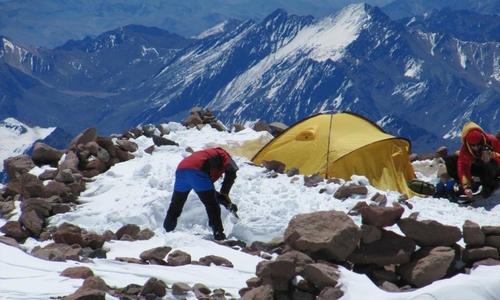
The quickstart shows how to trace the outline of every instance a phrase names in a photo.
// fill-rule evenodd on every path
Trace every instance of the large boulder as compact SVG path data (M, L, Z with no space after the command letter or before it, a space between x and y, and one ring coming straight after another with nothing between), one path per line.
M32 159L35 164L40 165L47 165L56 166L63 155L64 151L53 148L46 144L40 142L36 142L33 149Z
M323 263L312 263L305 268L301 274L308 282L310 282L320 290L329 287L335 287L337 284L340 277L340 272L336 266L331 265Z
M43 196L44 192L44 185L42 181L35 175L28 173L24 173L26 174L21 175L20 179L22 186L22 190L21 192L24 197L39 197Z
M65 277L76 279L85 279L89 277L94 275L93 271L89 268L85 266L78 266L76 267L70 267L65 269L60 275L60 276Z
M51 216L51 212L53 208L53 204L49 202L52 200L56 201L55 198L50 200L42 198L26 198L28 199L24 199L21 203L21 209L23 213L26 213L30 211L35 210L39 212L44 218Z
M85 299L102 300L106 299L106 293L108 290L108 286L102 278L95 276L90 276L85 279L81 287L80 287L72 294L68 296L64 297L64 299L69 300Z
M348 215L343 212L333 210L329 211L321 211L305 214L300 214L293 217L290 221L284 235L285 241L291 248L305 253L313 258L318 257L328 260L334 260L341 261L346 259L354 250L359 243L362 235L361 230Z
M488 246L484 246L482 247L472 248L466 247L463 251L462 256L462 260L466 262L471 263L491 258L492 259L499 259L499 253L497 249L493 247Z
M420 247L429 246L450 246L462 239L462 233L459 227L444 225L434 220L427 220L419 221L413 218L405 218L398 221L397 224L401 230L407 237L413 239Z
M370 205L366 207L361 210L362 220L362 224L369 225L373 225L379 228L387 227L392 226L400 219L404 212L404 208L397 202L393 202L393 207L385 207Z
M78 145L82 144L84 145L90 142L95 141L97 140L98 136L98 132L96 127L91 127L89 128L88 128L78 135L70 142L69 149L74 150Z
M179 266L191 264L191 255L183 251L179 250L175 250L168 255L167 260L169 266Z
M269 285L265 285L252 289L244 294L240 299L241 300L273 300L274 298L274 292L271 286Z
M415 242L408 238L397 234L391 231L381 230L381 238L368 244L362 242L359 247L347 258L347 260L354 263L367 264L375 264L381 266L406 263L410 262L411 255L415 250L416 246Z
M19 178L22 174L27 173L36 166L31 157L25 154L15 156L5 159L3 163L4 169L8 177L11 181Z
M433 282L442 278L446 275L447 271L454 259L455 251L449 247L440 246L438 247L424 247L415 252L410 263L401 265L398 267L398 272L402 277L406 281L418 287L422 287L430 284Z
M58 167L58 170L61 171L67 169L69 169L77 171L80 163L79 159L76 153L72 151L69 151L64 158L64 159Z
M264 261L260 262L257 266L256 275L262 279L264 285L271 285L274 291L287 291L291 288L292 284L292 279L296 276L295 269L295 265L291 259L284 259L282 260L268 261Z
M466 220L463 225L462 227L463 233L463 238L466 245L472 247L480 247L485 245L485 235L478 224L469 220Z
M154 260L163 260L166 256L172 249L171 247L165 246L161 246L163 247L158 247L154 248L144 251L139 255L140 259L145 261Z
M18 242L24 242L25 239L31 236L31 233L18 221L8 221L1 227L0 228L0 232L4 232L7 237L11 237L15 239Z
M30 210L30 211L22 213L19 219L19 222L29 231L30 231L33 236L38 237L39 237L41 233L44 226L45 219L44 218L40 212L36 210Z
M293 264L295 268L295 272L296 274L300 274L307 266L308 265L314 262L309 256L301 252L293 250L292 250L280 255L276 258L276 261L285 260L291 261Z

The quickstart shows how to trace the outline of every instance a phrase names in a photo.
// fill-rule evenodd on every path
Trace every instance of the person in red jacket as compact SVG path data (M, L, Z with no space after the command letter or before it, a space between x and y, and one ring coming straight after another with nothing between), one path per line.
M174 189L170 205L163 226L167 232L173 231L177 224L177 219L181 215L183 207L191 190L194 190L204 205L208 216L209 226L212 228L215 240L222 240L226 238L221 219L221 212L219 204L220 200L229 200L228 195L237 176L238 167L232 158L224 149L218 147L194 152L180 162L176 170L175 177ZM220 189L220 193L215 191L214 182L225 175ZM232 210L237 211L236 205L222 202L227 209L229 204Z
M448 156L445 160L448 173L460 185L463 192L468 198L472 198L473 194L473 185L472 176L479 176L483 189L481 194L485 199L491 195L499 181L500 171L500 141L494 136L483 131L482 128L473 122L467 122L464 126L462 132L462 145L457 155Z

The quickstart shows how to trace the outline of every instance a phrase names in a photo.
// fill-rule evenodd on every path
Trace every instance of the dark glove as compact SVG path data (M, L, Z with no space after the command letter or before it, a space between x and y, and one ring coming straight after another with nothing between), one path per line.
M235 213L239 210L238 209L237 205L236 205L232 203L228 205L227 209L231 212Z
M217 199L218 203L222 205L227 209L229 210L229 206L232 204L231 201L231 200L228 195L219 193L220 192L216 192Z

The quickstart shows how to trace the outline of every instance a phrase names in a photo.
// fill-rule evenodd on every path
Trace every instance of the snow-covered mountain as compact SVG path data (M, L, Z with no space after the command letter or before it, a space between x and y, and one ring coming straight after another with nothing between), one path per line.
M450 141L441 139L458 137L464 121L472 119L484 126L485 130L496 132L498 125L491 121L496 117L498 93L497 41L480 42L465 39L466 35L454 37L446 33L424 30L409 23L399 23L390 19L377 8L364 4L348 6L338 14L321 19L291 15L281 10L276 11L260 23L249 21L239 26L236 30L221 37L204 39L180 51L158 75L140 88L154 91L146 99L147 106L135 121L146 118L152 122L173 116L194 106L209 107L217 111L229 127L234 122L244 123L258 120L279 121L289 124L323 110L347 110L356 112L374 121L390 116L415 124L425 124L409 135L417 151L433 151L440 145L457 146L458 140ZM468 25L453 28L455 32L466 31ZM460 13L448 10L449 18L454 18ZM431 135L437 143L427 144ZM114 118L119 118L119 114L130 115L121 110ZM385 128L396 132L399 128Z
M198 106L212 109L219 120L229 128L235 123L250 124L258 120L291 124L314 113L326 110L345 110L355 112L382 125L386 131L411 139L416 153L432 152L440 146L458 147L461 127L466 120L473 120L492 133L496 133L500 127L495 121L498 111L500 67L498 56L499 43L494 32L500 17L494 16L482 17L476 13L446 9L417 18L394 21L378 8L365 4L349 5L338 13L322 18L294 15L282 10L276 10L260 22L250 20L225 24L223 30L218 27L197 39L187 39L156 28L128 26L105 33L95 39L72 41L54 50L27 47L4 38L0 54L0 84L6 88L0 89L0 118L12 116L22 121L30 121L45 127L58 126L73 134L91 126L97 126L104 135L119 132L139 124L181 121L186 117L190 108ZM453 26L440 26L440 20L445 20ZM477 30L478 26L489 30Z
M37 126L31 127L12 118L8 118L0 122L0 134L2 142L0 144L0 161L2 162L0 166L0 183L5 181L7 179L5 175L3 161L7 158L23 154L31 155L35 142L42 142L56 149L63 149L68 145L72 138L70 135L59 128L54 127L48 128L41 128Z
M61 45L70 39L83 39L87 37L95 38L104 32L119 27L131 24L137 24L161 28L188 37L195 36L221 23L232 19L243 20L251 19L261 20L273 11L279 8L285 9L291 13L321 17L334 13L349 4L361 2L357 0L272 0L227 0L157 1L135 0L102 0L74 1L46 0L42 2L36 0L0 0L0 35L5 36L27 45L51 48ZM365 0L364 2L380 6L389 3L394 0Z
M157 2L144 0L72 1L46 0L42 3L34 0L1 0L0 5L0 34L27 45L53 48L63 44L70 39L94 38L107 31L131 24L139 24L164 29L188 37L201 35L200 33L229 20L261 20L276 9L283 9L293 14L313 16L319 18L336 13L348 5L362 2L381 7L383 11L393 19L422 15L432 10L437 10L448 7L457 10L468 10L488 15L498 14L500 10L500 3L496 0L376 0L359 1L355 0L296 0L292 1L282 0L233 0L187 1L182 2L170 1Z
M174 54L194 41L161 29L135 25L130 25L106 32L94 39L89 38L79 41L71 40L54 50L30 47L6 38L0 38L0 119L12 117L24 122L30 122L43 127L57 126L74 135L93 125L115 107L123 105L130 98L135 98L128 91L161 70L165 62L172 58ZM123 102L120 93L125 94Z

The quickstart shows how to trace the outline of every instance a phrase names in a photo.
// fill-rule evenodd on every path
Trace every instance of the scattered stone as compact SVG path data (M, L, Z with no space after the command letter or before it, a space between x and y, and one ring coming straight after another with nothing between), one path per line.
M85 279L94 275L93 271L89 268L84 266L81 266L77 267L71 267L64 270L60 275L60 276L67 277L75 279Z
M191 291L192 291L192 287L191 287L187 284L181 282L177 282L172 285L172 293L174 296L185 295Z

